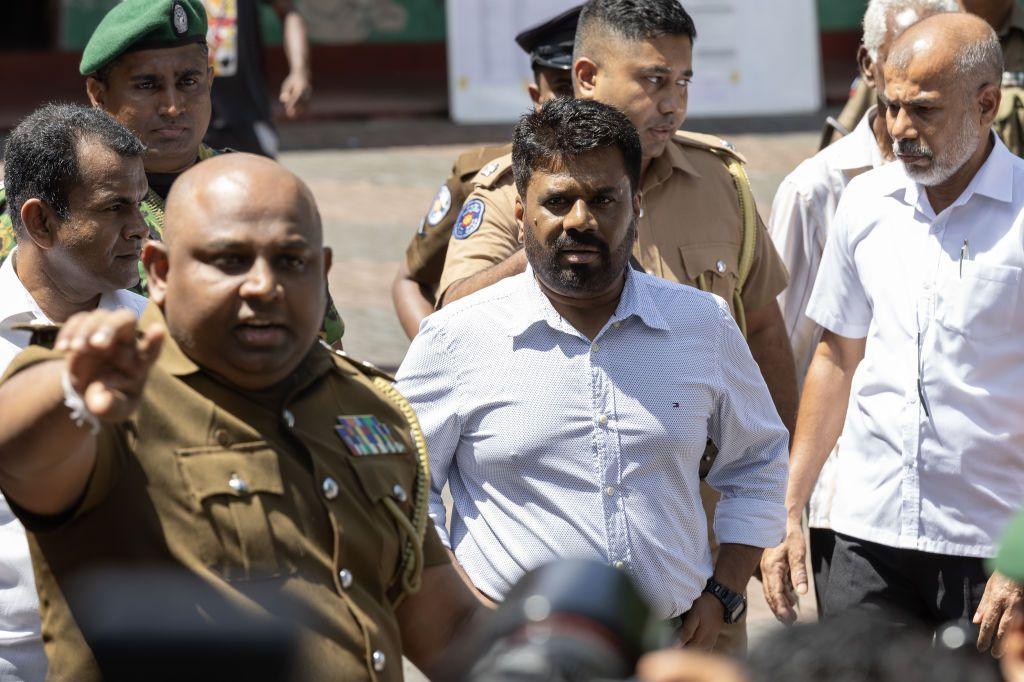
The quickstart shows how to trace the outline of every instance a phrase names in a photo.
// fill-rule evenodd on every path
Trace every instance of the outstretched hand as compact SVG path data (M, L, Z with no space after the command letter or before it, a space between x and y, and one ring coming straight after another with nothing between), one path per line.
M159 325L153 325L140 336L136 331L137 319L131 311L96 310L74 315L63 326L56 340L55 349L66 353L67 367L71 385L83 398L86 406L101 422L118 422L127 419L137 407L150 369L158 356L163 341L164 331Z

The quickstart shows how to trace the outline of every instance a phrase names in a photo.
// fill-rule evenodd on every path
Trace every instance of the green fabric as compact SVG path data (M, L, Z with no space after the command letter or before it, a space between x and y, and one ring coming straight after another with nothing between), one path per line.
M201 0L124 0L108 12L97 27L85 48L80 65L80 74L85 75L94 73L131 49L167 48L205 41L207 30L207 18Z
M1024 513L1019 513L1004 532L997 555L994 559L987 561L989 571L997 571L1017 582L1024 582Z

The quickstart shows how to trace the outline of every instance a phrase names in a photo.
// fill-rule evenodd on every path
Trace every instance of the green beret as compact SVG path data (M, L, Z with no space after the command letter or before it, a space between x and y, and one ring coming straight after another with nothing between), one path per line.
M987 562L988 570L997 571L1015 581L1024 583L1024 513L1017 515L1004 532L997 555L994 559Z
M93 33L84 51L80 65L80 74L86 75L95 73L126 52L147 49L171 48L193 43L205 43L207 30L207 16L201 0L123 0L106 14Z

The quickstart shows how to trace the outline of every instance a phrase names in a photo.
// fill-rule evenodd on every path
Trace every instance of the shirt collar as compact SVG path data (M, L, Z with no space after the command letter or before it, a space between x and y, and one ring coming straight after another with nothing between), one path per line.
M849 141L841 147L842 152L834 162L834 167L838 170L843 171L867 169L880 167L885 163L877 144L872 125L877 114L877 104L869 109L849 136L838 141L834 145L838 145L845 140Z
M521 291L525 299L522 305L514 306L509 327L510 336L519 336L535 323L544 322L553 329L575 335L580 334L555 309L546 295L542 291L531 266L527 265L526 271L523 275ZM632 267L628 268L623 290L618 306L609 320L609 324L636 316L648 327L661 330L669 330L668 324L660 310L655 305L644 279Z
M10 325L38 320L47 323L53 323L44 313L18 277L15 268L15 261L17 250L15 247L0 266L0 328L4 328Z
M670 141L661 155L651 160L641 187L645 192L664 182L677 170L700 179L701 174L687 157L681 146Z
M994 145L987 159L958 198L951 204L949 208L965 205L976 193L1003 202L1009 202L1013 200L1014 157L997 135L993 131ZM902 182L891 187L888 194L892 195L902 188L906 189L905 200L908 204L921 207L923 187L909 177L906 173L901 163L893 163L900 168L899 174L894 174L893 178L902 178Z

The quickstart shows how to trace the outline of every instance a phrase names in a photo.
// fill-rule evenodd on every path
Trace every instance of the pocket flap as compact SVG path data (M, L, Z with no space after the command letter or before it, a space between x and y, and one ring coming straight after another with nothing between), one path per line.
M277 452L265 446L259 448L219 449L196 448L177 451L178 461L185 482L200 501L215 495L244 496L256 493L283 495L283 485Z
M709 272L721 276L738 276L738 255L739 249L737 245L725 242L719 242L679 247L680 254L685 272L689 280L696 280L702 273Z
M348 460L352 465L363 489L371 500L375 503L387 497L396 498L396 485L400 485L407 496L412 494L410 487L412 480L412 468L411 461L402 455L378 455L376 456L350 457Z

